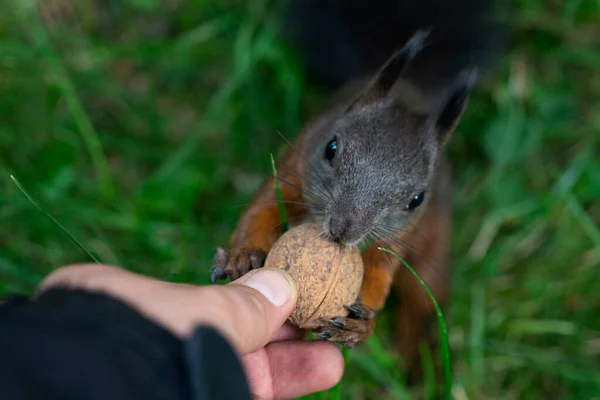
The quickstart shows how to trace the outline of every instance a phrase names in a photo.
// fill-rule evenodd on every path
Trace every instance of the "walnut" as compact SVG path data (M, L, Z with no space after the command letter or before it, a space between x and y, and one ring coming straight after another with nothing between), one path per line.
M361 286L364 272L362 258L358 248L345 246L330 242L321 236L321 225L311 223L297 226L286 232L273 246L266 259L264 266L283 269L291 275L298 287L298 297L296 306L289 319L292 324L303 329L312 329L323 325L322 320L340 316L347 316L348 310L344 308L355 303Z

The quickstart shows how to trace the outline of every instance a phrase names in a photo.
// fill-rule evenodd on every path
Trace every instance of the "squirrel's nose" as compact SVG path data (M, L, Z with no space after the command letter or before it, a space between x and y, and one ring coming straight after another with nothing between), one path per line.
M338 242L344 242L349 231L351 226L351 221L348 219L334 219L330 219L329 230L330 235L333 241Z

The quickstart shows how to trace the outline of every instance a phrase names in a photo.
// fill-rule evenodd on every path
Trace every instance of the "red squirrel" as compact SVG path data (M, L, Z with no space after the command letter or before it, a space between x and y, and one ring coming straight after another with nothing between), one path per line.
M491 19L491 5L484 0L421 0L417 2L384 0L291 0L285 22L286 35L299 50L308 74L338 89L330 106L304 128L277 163L280 190L290 224L311 221L319 223L326 238L342 245L371 244L363 251L364 277L357 302L347 305L349 313L324 322L314 333L321 338L350 347L373 334L375 315L383 306L392 288L397 290L400 303L392 305L397 309L397 345L405 361L410 364L418 358L418 345L426 336L435 311L426 293L400 261L377 249L384 246L402 256L423 279L439 303L445 305L450 285L447 257L451 220L451 171L444 155L444 148L465 109L469 95L481 71L489 67L496 48L497 30ZM230 239L229 250L219 248L213 261L212 282L226 278L234 280L253 269L262 267L269 249L283 232L272 177L268 177L256 193L252 202L244 211Z

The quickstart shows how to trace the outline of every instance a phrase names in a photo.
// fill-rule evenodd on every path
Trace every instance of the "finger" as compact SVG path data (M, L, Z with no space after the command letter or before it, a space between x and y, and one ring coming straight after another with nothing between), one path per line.
M305 338L305 332L294 326L288 323L285 323L273 336L270 341L271 342L295 340L299 340Z
M187 337L197 325L201 324L213 326L227 338L239 354L248 354L266 345L283 325L295 306L297 291L294 281L286 272L280 269L263 268L252 271L236 281L224 286L196 286L164 282L139 275L115 267L96 265L80 265L61 268L47 278L40 286L38 293L59 285L106 292L127 302L149 317L180 337Z
M35 290L34 297L36 297L51 289L58 287L65 287L73 289L84 289L90 291L103 293L120 299L129 303L133 306L137 306L138 300L145 301L145 296L140 296L139 292L147 291L149 287L153 288L168 285L168 283L158 281L111 265L95 264L74 264L61 267L57 269L44 278Z
M242 360L251 389L254 394L262 399L268 399L295 398L331 388L339 382L343 374L344 362L340 351L330 343L318 341L295 341L271 343L264 350L245 356Z
M275 268L261 268L250 272L232 283L217 288L222 301L221 309L225 312L220 313L216 325L234 342L234 346L243 354L248 354L266 345L284 324L291 313L296 303L297 291L294 281L285 271Z

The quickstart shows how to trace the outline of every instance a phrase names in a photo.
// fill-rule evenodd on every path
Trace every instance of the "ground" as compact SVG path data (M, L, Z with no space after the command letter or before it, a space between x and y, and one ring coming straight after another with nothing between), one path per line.
M278 153L286 143L280 136L293 137L304 120L322 104L323 92L306 85L296 58L277 35L277 17L265 1L228 2L132 0L117 2L45 0L41 16L32 11L33 0L9 0L0 5L0 292L30 292L43 275L63 264L87 260L86 254L28 200L9 177L12 173L30 194L87 249L103 261L168 280L207 284L210 262L217 245L224 245L243 207L263 177L270 172L270 153ZM452 304L445 312L454 366L454 399L600 399L600 228L600 3L596 0L523 0L511 2L512 47L478 88L448 148L455 171ZM346 373L340 385L319 398L375 399L421 397L429 388L421 386L407 390L400 384L401 370L390 345L388 321L383 314L375 337L348 354Z

